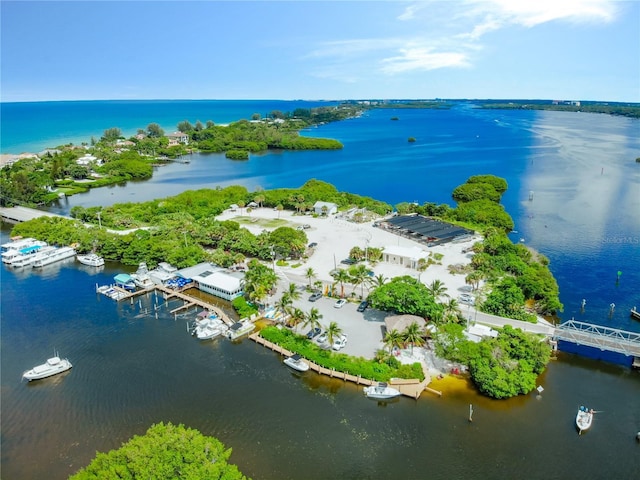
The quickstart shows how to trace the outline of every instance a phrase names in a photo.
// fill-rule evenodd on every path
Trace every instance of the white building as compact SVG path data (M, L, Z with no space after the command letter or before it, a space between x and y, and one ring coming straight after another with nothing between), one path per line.
M476 324L474 325L470 325L463 333L467 339L476 343L480 342L483 338L487 337L491 337L493 338L497 337L498 333L496 330L494 330L487 326L483 325Z
M207 262L179 270L178 275L186 279L190 279L194 282L196 287L200 290L226 300L230 301L243 294L244 286L244 273L238 272L230 272L223 268Z
M335 203L317 201L313 206L315 214L320 215L331 215L337 213L338 207Z
M382 261L392 264L405 266L408 268L417 268L420 259L426 259L430 253L416 246L412 247L391 246L386 246L382 253Z

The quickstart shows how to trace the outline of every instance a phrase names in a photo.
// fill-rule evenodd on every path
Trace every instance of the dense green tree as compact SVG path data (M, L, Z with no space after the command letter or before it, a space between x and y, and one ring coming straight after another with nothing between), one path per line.
M496 203L500 201L501 195L500 193L496 191L493 185L486 183L466 183L455 188L452 194L453 199L458 203L467 202L475 200L489 200Z
M427 288L415 278L408 276L394 277L391 281L376 289L370 293L368 299L372 306L382 310L396 312L399 314L409 314L416 315L426 318L438 317L442 315L443 307L437 303Z
M477 175L469 178L466 182L470 184L477 183L491 184L498 193L503 194L507 190L508 186L507 181L503 178L492 175Z
M103 141L112 143L119 139L122 135L122 133L120 129L116 127L115 127L110 128L105 130L101 139Z
M158 138L164 136L164 131L160 126L159 124L155 123L150 123L147 127L146 132L149 137L154 138Z
M118 449L105 453L98 453L89 465L70 477L71 480L108 479L148 479L202 479L241 480L246 478L235 465L228 463L232 451L215 438L205 436L196 430L177 425L160 423L151 426L143 436L135 436Z

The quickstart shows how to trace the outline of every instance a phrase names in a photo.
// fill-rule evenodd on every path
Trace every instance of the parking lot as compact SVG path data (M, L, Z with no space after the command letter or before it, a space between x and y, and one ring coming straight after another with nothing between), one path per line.
M330 322L335 321L347 336L347 345L340 351L349 355L373 358L376 350L382 347L385 313L380 311L368 308L362 313L356 311L360 302L354 303L348 302L340 308L334 308L337 299L323 297L314 302L308 302L309 292L303 292L301 298L294 302L294 306L307 312L312 308L317 308L322 316L320 322L322 331L326 330ZM305 335L311 328L302 324L297 327L296 332Z

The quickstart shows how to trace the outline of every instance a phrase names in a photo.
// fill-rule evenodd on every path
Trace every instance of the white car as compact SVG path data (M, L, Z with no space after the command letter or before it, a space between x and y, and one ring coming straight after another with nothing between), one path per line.
M316 340L318 344L322 344L326 343L328 339L328 335L326 331L319 335Z
M334 304L334 308L341 308L348 302L344 299L340 299Z
M467 294L461 294L459 297L459 302L464 304L473 305L475 304L474 298L471 296Z
M347 336L343 334L334 340L332 347L336 351L340 350L346 346L347 342Z

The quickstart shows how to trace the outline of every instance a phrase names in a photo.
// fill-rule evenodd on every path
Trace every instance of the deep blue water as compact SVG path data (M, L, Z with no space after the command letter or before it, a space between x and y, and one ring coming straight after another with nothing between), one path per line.
M640 303L640 175L640 167L634 161L640 154L640 124L638 120L580 113L482 110L464 104L450 110L374 110L361 117L310 129L303 134L339 139L345 146L339 151L272 152L252 156L248 162L231 161L220 155L192 155L190 163L157 168L151 181L110 187L71 197L51 209L66 214L73 205L105 205L121 202L136 202L178 194L184 190L241 184L251 189L261 188L298 187L311 178L323 179L342 190L372 197L394 205L400 202L431 202L452 204L451 191L471 175L489 173L505 177L510 185L502 202L517 224L512 239L525 242L550 258L552 271L558 280L565 309L560 318L572 318L634 331L640 330L640 325L629 318L629 308ZM581 299L587 300L585 312L580 311ZM414 144L406 141L411 135L417 140ZM617 306L609 316L611 302ZM247 113L259 107L246 106Z
M490 401L468 392L381 404L364 400L357 387L314 375L296 376L279 364L278 356L250 342L199 343L185 333L186 316L175 319L162 310L158 320L144 313L154 302L152 295L135 304L119 304L94 294L94 283L108 283L120 266L112 264L99 273L70 262L38 271L19 272L1 268L2 478L64 478L100 451L112 449L157 421L181 422L217 437L234 449L231 461L254 478L514 478L525 474L534 478L633 478L640 468L635 432L640 430L640 375L629 369L561 353L538 381L546 388L541 398L529 395L503 402ZM346 147L340 152L272 152L238 163L217 155L192 155L190 164L173 164L157 169L152 180L71 197L50 209L64 213L75 205L98 205L163 197L191 189L241 183L249 188L297 187L310 178L325 180L343 190L371 196L393 204L404 201L450 202L450 191L472 174L491 173L505 177L510 184L503 203L517 224L513 241L523 241L549 257L566 307L563 316L639 332L640 323L629 319L628 308L640 304L640 168L633 162L640 154L639 121L607 116L550 112L484 111L463 104L449 111L413 110L373 111L360 118L313 128L304 134L340 139ZM110 121L66 115L67 122L50 122L37 138L69 140L71 131L98 136L109 126L125 127L132 106L127 101L123 111L115 108ZM74 362L73 371L32 386L19 383L22 371L46 358L54 347ZM588 433L578 437L572 420L580 403L603 410ZM142 106L130 129L165 120L152 116L165 111L152 102ZM210 116L181 115L179 105L172 103L170 126L183 119L222 122L236 120L213 112ZM246 118L265 105L261 102L222 102L228 111L244 108ZM8 110L9 118L29 124L30 103L22 116ZM28 150L38 150L26 137L19 141ZM466 418L471 401L475 411L472 425ZM585 313L579 312L580 299L588 299ZM608 315L611 302L617 304L613 316ZM3 104L3 152L6 118ZM47 117L46 103L37 107ZM51 111L65 111L59 103ZM10 230L3 226L2 241Z

